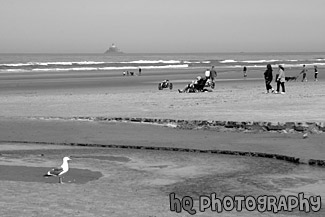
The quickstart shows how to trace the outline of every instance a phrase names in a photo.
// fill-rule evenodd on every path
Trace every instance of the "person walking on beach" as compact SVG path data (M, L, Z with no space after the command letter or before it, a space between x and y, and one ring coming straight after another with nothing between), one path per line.
M265 72L264 73L265 82L266 86L266 93L270 93L269 92L271 89L272 93L274 93L274 89L272 88L271 83L273 79L273 70L271 64L267 64L267 68Z
M279 74L276 79L277 83L277 89L276 93L280 93L279 92L282 94L285 94L285 84L284 86L285 80L285 74L284 69L282 65L279 65L279 71L278 69ZM280 86L281 84L282 92L280 92L280 91Z
M247 67L245 65L243 68L243 73L245 79L247 76Z
M141 76L141 71L143 70L139 67L138 71L138 75Z
M305 82L303 81L307 82L307 78L306 75L308 70L306 68L304 64L303 67L303 68L300 74L303 74L303 77L301 82Z
M315 64L314 69L315 74L314 75L315 81L318 81L318 73L317 64L316 66Z
M212 66L210 72L210 77L213 82L215 77L216 78L217 77L217 73L215 69L214 70L214 66Z

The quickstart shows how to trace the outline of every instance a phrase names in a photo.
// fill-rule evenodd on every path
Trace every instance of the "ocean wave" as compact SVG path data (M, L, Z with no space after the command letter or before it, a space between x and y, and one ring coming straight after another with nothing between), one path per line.
M177 64L182 62L178 60L137 60L135 61L121 62L119 63L124 63L129 64L127 63L143 64L157 64L161 63L166 64Z
M236 63L237 61L230 59L228 60L223 60L219 62L221 63Z
M202 62L198 61L183 61L183 63L190 64L198 64Z
M281 60L245 60L240 62L247 63L268 63L277 62Z
M59 68L44 68L24 69L6 69L0 70L2 72L42 72L61 71L95 71L114 70L137 70L139 67L137 66L129 66L113 67L107 66L109 67L79 67ZM177 65L171 65L153 66L153 65L141 67L143 69L164 69L183 68L187 68L190 66L187 64L179 64Z
M106 62L87 61L81 61L79 62L36 62L18 63L8 63L0 64L0 66L14 67L27 66L42 66L59 65L69 66L72 65L92 65L101 64L105 64ZM107 63L109 63L108 61Z
M18 73L27 72L31 70L21 69L8 69L4 70L0 70L0 73Z

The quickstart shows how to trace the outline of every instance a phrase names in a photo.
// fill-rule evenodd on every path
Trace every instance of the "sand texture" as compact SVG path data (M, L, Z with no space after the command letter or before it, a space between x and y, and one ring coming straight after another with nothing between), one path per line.
M325 122L324 76L320 73L318 82L286 82L287 93L283 95L277 94L264 94L265 90L263 75L264 70L250 70L247 80L243 80L241 71L226 71L219 74L213 92L205 93L178 93L177 89L182 88L198 75L203 75L204 69L190 70L142 72L142 76L121 77L121 72L63 73L0 74L0 173L6 173L0 177L1 194L0 209L0 216L140 216L152 217L157 216L190 216L185 212L178 214L169 211L168 193L175 192L178 196L190 195L197 199L199 195L217 192L219 196L242 194L247 195L286 195L304 192L308 195L319 195L324 201L325 177L324 168L292 163L274 159L256 157L219 155L211 153L188 152L184 149L209 150L224 150L254 153L255 152L290 156L308 161L312 159L324 160L325 153L324 132L308 132L307 138L303 136L305 132L293 132L274 131L270 132L217 129L195 129L177 128L138 123L128 123L101 121L91 121L92 117L154 118L184 120L242 121L285 122L314 122L321 123ZM63 156L71 156L71 172L63 178L67 181L64 185L57 184L58 178L46 180L41 176L49 169L61 163ZM306 213L297 212L289 213L230 212L212 213L208 211L196 214L199 216L271 216L305 216ZM174 85L174 90L158 90L158 82L168 78ZM156 150L148 150L140 147L168 147L172 149ZM308 214L312 216L324 216L323 208L320 212ZM295 68L286 72L288 76L296 74ZM108 145L125 148L103 148ZM76 120L72 117L83 117L85 120ZM127 148L140 146L139 150ZM84 147L94 144L98 147Z

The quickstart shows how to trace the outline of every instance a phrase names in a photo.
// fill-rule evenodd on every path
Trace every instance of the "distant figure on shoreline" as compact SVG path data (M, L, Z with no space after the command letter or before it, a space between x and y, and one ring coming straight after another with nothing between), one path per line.
M210 78L213 82L214 80L217 76L217 73L215 69L214 70L214 66L212 66L210 72Z
M305 65L303 65L303 68L301 72L299 73L304 75L303 76L303 77L301 82L305 82L303 81L307 82L307 76L306 78L307 72L309 70L307 70Z
M315 64L314 69L315 74L314 75L315 81L318 81L318 73L317 64L316 66Z
M282 65L279 65L279 71L278 69L279 74L276 79L277 83L277 89L276 93L280 93L279 92L282 94L285 94L285 84L284 86L285 80L285 74L284 69ZM281 84L282 92L280 92L280 91L280 86Z
M265 82L266 86L266 93L269 93L269 90L272 90L272 93L274 93L274 89L272 88L271 83L273 79L273 70L271 64L267 64L267 68L265 72L264 73Z
M247 76L247 67L245 65L243 68L243 75L245 79Z
M143 70L139 67L138 71L138 75L141 76L141 71Z

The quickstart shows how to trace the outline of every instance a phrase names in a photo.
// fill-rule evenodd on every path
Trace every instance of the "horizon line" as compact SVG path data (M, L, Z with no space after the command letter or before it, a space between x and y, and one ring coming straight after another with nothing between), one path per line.
M0 55L7 54L101 54L109 56L121 56L131 54L229 54L235 54L246 53L250 54L251 53L325 53L325 51L224 51L218 52L130 52L116 53L94 52L0 52Z

